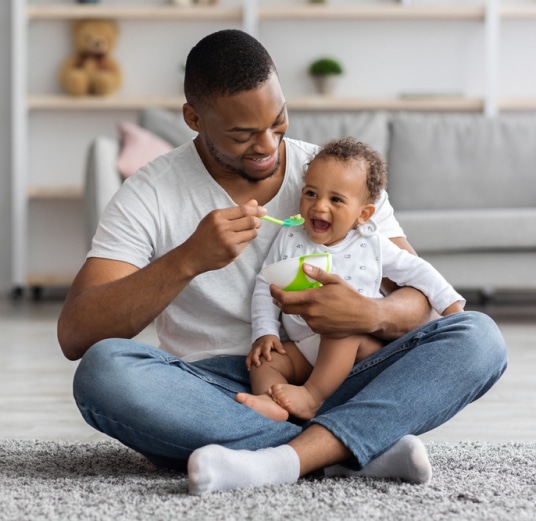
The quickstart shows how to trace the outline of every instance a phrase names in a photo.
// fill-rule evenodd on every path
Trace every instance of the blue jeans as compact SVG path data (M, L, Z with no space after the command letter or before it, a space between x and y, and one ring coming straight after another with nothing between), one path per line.
M463 312L438 319L407 334L355 365L347 379L323 405L314 419L304 424L271 421L233 399L236 393L250 390L248 373L242 356L222 357L187 363L157 348L130 340L118 339L103 340L90 348L81 360L74 379L74 396L83 417L91 426L140 452L159 465L179 468L194 450L207 444L216 443L234 449L257 449L285 444L312 423L323 425L353 452L360 468L384 452L404 435L425 433L444 423L467 405L487 392L503 373L507 364L505 343L496 324L486 315L475 312Z

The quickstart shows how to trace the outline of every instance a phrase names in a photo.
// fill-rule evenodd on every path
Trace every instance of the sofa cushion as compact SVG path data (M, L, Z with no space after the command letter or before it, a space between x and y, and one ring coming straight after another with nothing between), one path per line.
M503 116L493 119L480 115L436 114L419 114L401 113L394 116L391 123L391 145L388 157L390 200L396 210L535 207L536 201L536 116Z
M398 211L396 215L409 241L419 254L433 253L474 252L521 251L536 250L536 208L513 208L507 209L445 210Z
M176 112L161 108L155 107L151 107L142 110L140 113L139 122L140 126L152 132L161 138L170 143L175 147L179 146L194 138L197 134L186 125L183 118L181 110Z
M320 145L331 139L350 136L367 143L374 148L386 159L389 140L389 115L385 112L379 111L375 112L335 113L331 112L310 113L298 111L289 111L289 125L287 136L296 139Z

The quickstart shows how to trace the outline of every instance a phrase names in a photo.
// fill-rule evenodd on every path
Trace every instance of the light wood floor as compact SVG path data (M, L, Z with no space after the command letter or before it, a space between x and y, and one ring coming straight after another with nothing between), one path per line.
M71 383L76 364L63 358L56 339L56 321L61 305L59 301L21 302L16 304L0 299L0 438L94 441L106 438L85 425L78 412L71 395ZM482 399L468 407L448 423L422 437L426 441L536 441L536 307L494 306L485 310L497 320L509 347L509 368L498 384ZM154 339L154 332L150 329L141 335L146 342Z

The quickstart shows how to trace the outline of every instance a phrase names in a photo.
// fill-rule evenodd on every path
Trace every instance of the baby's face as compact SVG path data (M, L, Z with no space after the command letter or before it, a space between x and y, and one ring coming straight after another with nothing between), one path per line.
M312 161L307 171L300 204L300 212L305 221L304 226L311 240L317 243L332 246L343 240L348 233L360 220L363 208L367 203L366 174L362 160L341 161L330 158L320 158Z

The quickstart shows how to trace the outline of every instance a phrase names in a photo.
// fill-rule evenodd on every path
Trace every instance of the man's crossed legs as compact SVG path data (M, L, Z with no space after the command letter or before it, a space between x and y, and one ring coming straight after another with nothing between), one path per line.
M100 342L91 348L82 359L75 377L74 395L83 416L89 424L161 464L176 466L189 458L190 492L194 494L275 483L293 483L301 476L327 467L326 475L363 475L425 483L430 479L431 469L424 445L414 436L437 427L489 390L506 369L506 351L503 339L496 325L485 314L464 312L434 321L389 344L355 366L347 380L323 405L314 419L302 426L289 422L273 422L234 400L237 392L249 392L249 380L243 357L223 357L187 364L156 348L127 340L113 339Z

